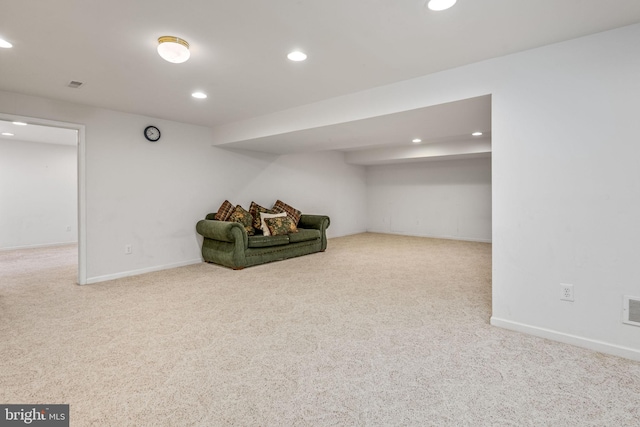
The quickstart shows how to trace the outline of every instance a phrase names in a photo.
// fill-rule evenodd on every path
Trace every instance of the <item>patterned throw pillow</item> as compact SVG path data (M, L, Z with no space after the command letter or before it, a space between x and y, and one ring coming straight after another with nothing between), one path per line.
M300 219L301 215L301 211L300 211L285 203L280 200L277 200L272 209L272 211L277 213L282 212L286 212L289 217L294 221L294 225L297 225Z
M249 235L253 235L255 231L252 225L253 220L249 212L244 209L239 205L237 205L227 221L232 222L236 222L242 224Z
M296 233L298 231L296 226L291 218L287 216L282 217L265 218L265 222L272 236L274 236L292 233Z
M250 207L249 212L253 219L253 227L257 229L261 229L261 220L260 213L275 213L270 210L261 206L258 204L252 201Z
M281 217L285 217L288 215L284 212L280 213L274 214L263 213L260 213L262 227L261 225L261 228L265 236L270 236L271 234L269 229L265 222L265 220L269 218Z
M225 200L220 207L216 214L215 213L214 219L221 221L227 221L230 216L233 212L234 210L234 206L227 200Z

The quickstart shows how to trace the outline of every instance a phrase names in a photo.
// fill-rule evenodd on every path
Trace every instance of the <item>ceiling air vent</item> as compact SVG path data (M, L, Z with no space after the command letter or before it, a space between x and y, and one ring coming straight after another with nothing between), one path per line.
M73 88L79 88L82 84L83 86L83 82L75 81L71 81L68 85L68 87Z
M632 324L630 325L640 326L640 297L623 296L623 323Z

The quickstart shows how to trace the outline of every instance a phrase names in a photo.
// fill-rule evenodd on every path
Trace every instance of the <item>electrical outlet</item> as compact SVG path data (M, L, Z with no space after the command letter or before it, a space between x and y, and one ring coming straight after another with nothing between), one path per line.
M132 254L132 244L131 246L130 244L125 246L125 250L124 253L127 254Z
M67 226L66 231L69 232L71 231L71 226Z
M574 300L574 292L573 285L571 284L564 284L560 284L561 289L561 293L560 300L569 301L573 302Z

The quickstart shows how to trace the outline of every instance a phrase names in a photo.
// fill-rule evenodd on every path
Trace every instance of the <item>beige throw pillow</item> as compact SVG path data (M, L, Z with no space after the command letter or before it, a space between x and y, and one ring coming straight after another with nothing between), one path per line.
M266 219L264 218L270 218L283 217L287 216L287 213L285 212L275 214L271 214L262 212L260 212L261 224L261 228L263 231L263 235L266 236L270 236L271 234L269 228L266 224L264 220Z

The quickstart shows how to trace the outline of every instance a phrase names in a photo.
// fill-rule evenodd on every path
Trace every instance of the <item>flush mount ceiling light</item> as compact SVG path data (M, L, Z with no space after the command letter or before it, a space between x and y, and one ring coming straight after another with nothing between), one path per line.
M473 131L472 136L482 136L483 134L484 133L477 131L479 132L474 132Z
M411 141L414 143L418 143L422 142L422 140L418 138L416 138Z
M292 51L294 52L290 52L287 56L289 60L298 62L306 60L307 56L306 54L300 51Z
M15 121L13 122L12 123L12 124L20 126L25 126L28 124L24 122Z
M14 134L12 133L7 132L3 132L2 135L5 136L14 136Z
M0 38L0 48L11 48L14 46L11 43L5 40Z
M175 63L182 63L188 60L190 56L189 46L188 42L180 38L172 36L165 36L158 38L158 45L157 50L159 55L168 62Z
M192 92L192 97L199 99L206 99L207 97L207 95L205 93L201 92L194 92L193 94Z
M430 10L436 11L440 11L445 10L451 7L455 4L457 0L429 0L428 4L427 5Z

